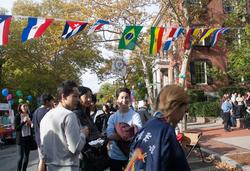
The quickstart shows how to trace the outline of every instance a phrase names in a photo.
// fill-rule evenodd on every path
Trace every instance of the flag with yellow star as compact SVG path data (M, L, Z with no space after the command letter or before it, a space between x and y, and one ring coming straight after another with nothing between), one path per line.
M126 26L126 27L120 40L119 44L118 49L125 49L134 50L138 36L143 26Z

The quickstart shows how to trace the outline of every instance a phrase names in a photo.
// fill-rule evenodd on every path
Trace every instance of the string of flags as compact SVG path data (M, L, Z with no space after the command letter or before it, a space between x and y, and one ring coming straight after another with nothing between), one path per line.
M200 43L205 39L211 35L211 39L210 46L213 47L219 39L219 37L229 31L229 28L190 28L186 29L182 27L171 27L165 42L162 44L162 39L166 28L162 27L151 27L150 34L150 46L149 53L152 55L156 55L161 49L165 52L169 51L173 44L175 40L177 40L184 31L186 32L184 44L184 49L190 49L193 44ZM30 39L37 38L43 35L47 28L53 23L54 19L37 18L33 17L28 17L28 22L27 26L23 29L22 36L22 43ZM135 48L138 37L143 27L144 26L126 26L119 42L118 49L125 49L134 50ZM66 20L64 28L62 35L61 34L62 39L67 39L77 34L86 28L89 23L80 21L68 21ZM0 45L8 45L8 35L11 21L12 17L11 15L0 15ZM104 20L99 19L91 26L87 33L87 35L91 34L101 29L105 25L115 25L112 22Z

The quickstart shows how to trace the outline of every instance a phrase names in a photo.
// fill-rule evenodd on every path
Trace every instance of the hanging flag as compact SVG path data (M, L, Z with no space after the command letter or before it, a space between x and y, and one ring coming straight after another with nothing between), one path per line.
M195 28L191 36L191 40L192 44L193 45L198 42L201 29L199 28Z
M13 16L7 15L0 15L0 45L7 45L8 43L8 38L9 28L12 17Z
M88 23L84 22L76 21L66 21L66 22L62 36L63 39L66 39L71 37L78 33L84 29Z
M204 39L211 35L216 29L217 31L217 28L213 28L209 29L205 29L202 34L199 42L201 43Z
M191 35L193 34L194 30L194 28L190 28L187 33L186 36L184 43L184 47L185 51L186 49L190 49L191 47Z
M190 49L192 45L194 45L199 40L200 30L202 29L198 28L190 28L188 31L187 36L186 34L186 38L184 43L184 47L185 51L186 49Z
M37 38L41 36L52 22L53 22L53 19L36 18L30 17L28 19L28 23L27 27L23 29L22 36L22 42L24 42L28 40L33 38Z
M120 40L119 44L118 49L125 49L134 50L138 36L143 26L126 26L126 27Z
M211 43L210 44L212 48L216 43L218 40L220 36L220 35L224 35L224 32L225 34L228 30L229 32L229 28L222 28L215 30L213 35Z
M163 49L164 51L168 51L171 47L173 43L173 41L174 41L179 38L180 34L184 31L184 29L180 27L178 28L172 28L170 32L167 40L164 45Z
M107 24L111 24L111 22L99 19L99 20L96 21L89 30L87 34L88 35L92 33L101 29L103 25Z
M161 47L162 43L162 40L164 29L163 27L151 27L151 34L150 49L150 54L152 55L156 55L159 51Z

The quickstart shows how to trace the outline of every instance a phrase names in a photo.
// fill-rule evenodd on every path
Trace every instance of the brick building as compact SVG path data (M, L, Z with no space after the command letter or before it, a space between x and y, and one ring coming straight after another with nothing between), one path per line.
M210 93L216 92L217 89L223 85L229 84L226 78L223 80L216 80L210 77L208 73L209 68L214 67L220 70L224 71L227 66L227 54L226 43L221 36L218 43L214 47L210 48L210 38L205 39L201 44L195 44L192 48L191 53L188 62L186 76L185 87L189 89L199 89L203 90L209 94ZM164 85L178 83L182 62L181 58L184 53L184 45L185 35L182 35L174 44L170 50L166 53L160 52L154 61L153 70L153 88L154 96L156 97L160 90ZM196 27L223 27L223 21L227 14L234 9L232 5L223 0L210 0L207 6L202 8L205 18L199 18L192 22L191 26ZM166 8L162 8L151 26L159 27L161 26L167 28L167 32L163 38L163 40L166 40L171 27L178 27L179 25L173 17L173 10L169 6ZM201 4L199 0L189 0L190 6L197 6L198 9ZM200 22L199 23L199 19L204 21Z

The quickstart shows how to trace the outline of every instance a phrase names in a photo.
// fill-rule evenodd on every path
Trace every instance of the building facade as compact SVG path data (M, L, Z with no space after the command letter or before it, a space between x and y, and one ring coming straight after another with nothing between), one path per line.
M226 43L223 39L223 37L220 37L219 41L214 47L210 48L210 37L202 42L193 46L189 57L186 74L185 87L188 89L198 89L203 90L208 93L216 92L217 89L223 85L226 85L228 82L226 78L223 80L216 80L211 77L208 73L210 68L216 68L221 71L225 71L227 64L227 52ZM153 88L154 96L156 97L162 87L168 84L179 84L179 76L182 64L182 57L184 54L184 46L185 34L183 34L176 42L175 40L171 49L166 53L162 52L162 49L154 61L153 68ZM210 0L205 8L203 6L201 11L204 13L205 18L199 18L194 21L191 25L191 27L223 27L223 21L229 12L233 11L233 6L227 3L223 0ZM169 6L166 8L162 8L153 23L153 26L158 27L163 27L168 28L166 33L163 35L167 35L163 39L163 43L164 43L169 33L171 27L178 27L179 25L173 15L173 10ZM199 0L190 0L190 6L196 5L198 9L200 4ZM199 22L200 19L203 22Z

